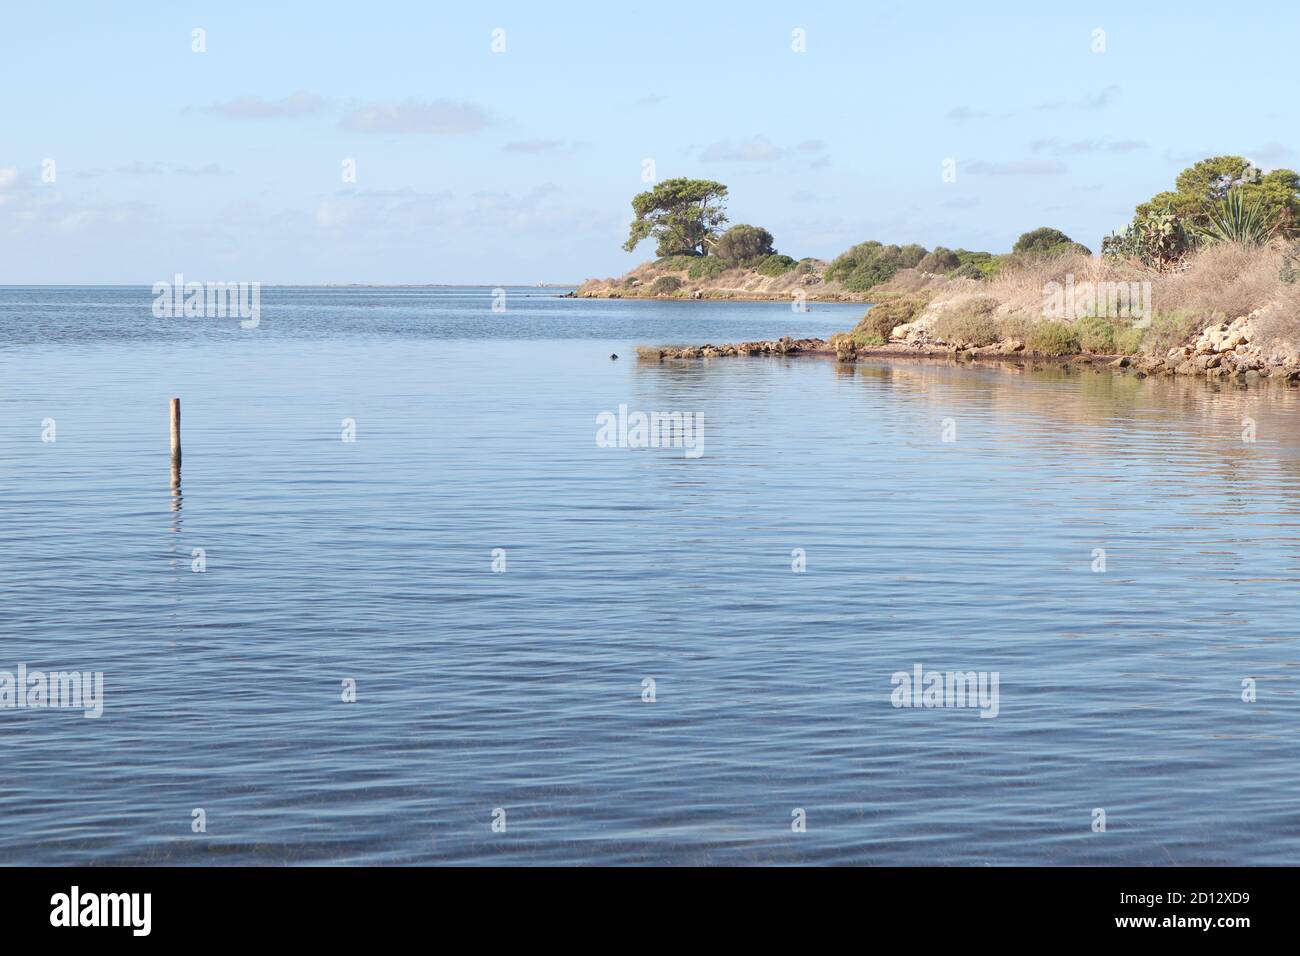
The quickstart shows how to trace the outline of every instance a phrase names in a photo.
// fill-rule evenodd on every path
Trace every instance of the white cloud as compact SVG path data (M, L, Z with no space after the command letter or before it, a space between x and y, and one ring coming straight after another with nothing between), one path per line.
M1149 144L1144 141L1134 140L1110 140L1104 139L1078 140L1066 142L1056 139L1038 139L1031 144L1031 151L1036 152L1047 152L1057 155L1076 155L1099 152L1124 153L1148 148Z
M492 119L484 108L478 105L443 99L431 101L408 99L399 103L376 103L360 106L344 117L341 125L348 130L378 133L412 133L442 135L452 135L478 131L492 124Z
M282 98L270 99L249 95L200 107L198 111L233 118L245 118L262 119L295 117L319 111L326 105L326 101L318 95L300 90Z
M534 139L508 142L503 148L507 152L534 154L559 150L566 147L566 140Z
M822 152L826 146L822 140L806 140L789 147L778 146L763 136L758 135L743 141L721 141L705 147L698 158L703 162L773 162L797 154L811 155Z
M1077 110L1100 109L1110 105L1120 96L1121 88L1117 85L1112 84L1095 93L1085 95L1081 100L1057 100L1038 104L1035 108L1041 110L1072 109Z
M1058 160L1020 160L1004 162L973 161L966 166L966 170L973 175L1016 177L1051 176L1064 174L1068 171L1066 166Z

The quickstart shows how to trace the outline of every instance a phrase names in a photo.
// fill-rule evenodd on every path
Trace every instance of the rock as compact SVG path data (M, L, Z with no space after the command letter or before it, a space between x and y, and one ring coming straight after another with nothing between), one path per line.
M905 343L911 345L924 345L929 344L933 341L932 331L934 319L934 315L925 315L911 322L896 326L891 332L889 341Z
M1203 370L1208 370L1220 366L1222 362L1222 358L1219 354L1213 353L1203 353L1197 355L1194 361L1196 367Z

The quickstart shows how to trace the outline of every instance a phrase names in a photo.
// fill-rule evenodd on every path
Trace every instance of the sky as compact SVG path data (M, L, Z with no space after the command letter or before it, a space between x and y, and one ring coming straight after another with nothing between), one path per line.
M1226 153L1248 156L1263 168L1300 167L1295 44L1300 34L1300 4L1274 2L1044 3L866 2L628 3L253 2L10 3L0 21L0 284L150 284L182 273L190 280L278 283L565 283L620 274L654 253L652 240L624 253L633 196L654 182L683 175L726 183L730 220L766 226L787 255L828 258L864 240L1007 251L1020 233L1049 224L1092 247L1196 159Z

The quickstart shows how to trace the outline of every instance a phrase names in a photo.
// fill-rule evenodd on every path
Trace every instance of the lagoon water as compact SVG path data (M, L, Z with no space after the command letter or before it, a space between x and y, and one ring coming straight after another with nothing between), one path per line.
M758 358L658 365L637 362L632 345L826 334L852 325L862 307L817 305L803 316L780 304L569 300L542 289L509 289L506 312L491 311L491 289L263 289L261 327L246 331L230 319L154 319L148 288L0 288L0 668L103 671L105 712L0 708L0 864L444 863L1283 864L1300 862L1300 390L914 362L841 365L819 358ZM705 453L596 446L596 415L619 408L702 413ZM894 708L892 674L927 670L998 672L999 710ZM166 401L183 399L184 467L179 496L169 487ZM356 442L341 441L343 419L355 419Z

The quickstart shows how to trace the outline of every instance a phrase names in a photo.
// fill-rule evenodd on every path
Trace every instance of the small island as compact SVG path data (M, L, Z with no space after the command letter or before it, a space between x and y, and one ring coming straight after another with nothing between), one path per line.
M872 357L935 357L1103 366L1139 375L1178 374L1248 381L1269 378L1300 384L1300 175L1286 168L1264 172L1239 155L1204 158L1179 174L1173 187L1138 205L1130 224L1103 239L1099 255L1051 226L1029 230L1005 253L865 241L826 261L781 254L769 230L749 224L726 225L726 185L708 180L670 179L635 197L627 251L649 237L656 240L658 257L617 278L585 281L573 297L710 300L727 299L787 301L799 309L808 301L868 302L862 321L827 340L786 338L756 343L639 346L641 360L703 359L744 355L825 355L846 363Z

